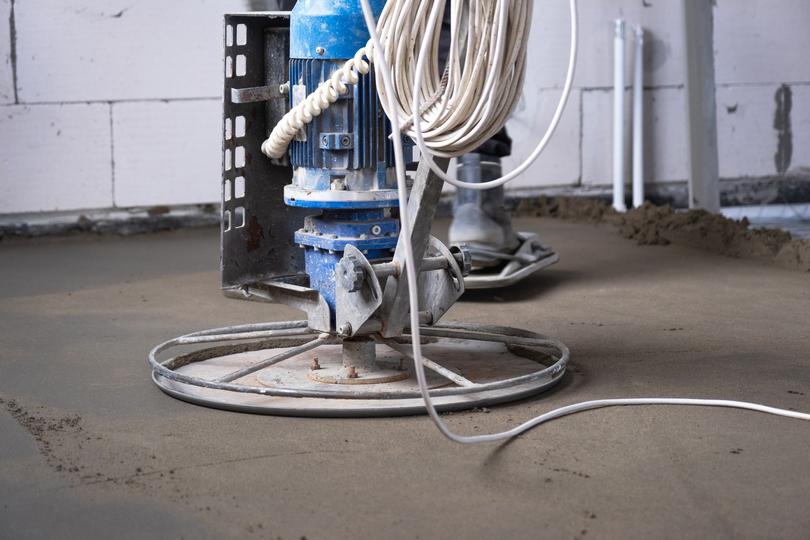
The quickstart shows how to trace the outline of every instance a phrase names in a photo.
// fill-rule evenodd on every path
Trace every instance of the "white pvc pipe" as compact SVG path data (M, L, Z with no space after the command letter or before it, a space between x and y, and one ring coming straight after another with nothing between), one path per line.
M633 207L637 208L643 205L645 196L644 191L644 155L643 134L644 114L643 91L643 57L644 29L639 25L635 25L635 48L633 94L633 130L632 165Z
M620 212L626 212L625 197L625 176L624 123L624 75L625 63L624 59L625 41L625 21L617 18L615 22L614 47L614 112L613 121L614 125L613 136L613 208Z

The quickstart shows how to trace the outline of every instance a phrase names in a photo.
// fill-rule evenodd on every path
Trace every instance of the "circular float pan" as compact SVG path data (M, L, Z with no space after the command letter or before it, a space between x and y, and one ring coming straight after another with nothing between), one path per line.
M277 415L324 417L360 417L420 414L426 412L413 372L409 336L396 340L377 339L377 360L385 369L406 369L409 377L397 382L363 385L347 385L316 382L309 375L314 355L324 368L341 365L341 338L310 331L303 320L214 329L176 338L157 346L149 355L153 381L166 393L176 398L200 405L236 411ZM531 332L510 328L468 324L445 324L421 328L431 398L439 411L461 410L518 400L541 392L556 384L564 374L569 352L562 343ZM197 350L157 361L158 355L181 346L194 346Z

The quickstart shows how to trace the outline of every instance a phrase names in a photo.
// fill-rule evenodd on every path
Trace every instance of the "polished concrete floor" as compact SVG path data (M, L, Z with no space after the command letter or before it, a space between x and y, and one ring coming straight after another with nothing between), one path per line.
M151 382L144 355L153 344L193 330L252 321L297 318L288 308L225 299L218 291L218 239L212 230L115 239L77 239L0 246L0 510L0 538L423 538L808 538L810 526L810 423L733 410L653 406L593 411L549 423L507 444L462 447L445 440L425 417L342 420L278 418L232 413L193 406L163 395ZM572 348L572 365L562 384L546 395L520 403L445 417L454 430L468 434L501 430L556 406L592 398L670 396L740 399L810 411L810 275L676 247L639 247L604 228L555 221L525 220L520 226L539 233L561 253L562 262L514 288L472 294L449 313L448 319L513 325L557 336Z

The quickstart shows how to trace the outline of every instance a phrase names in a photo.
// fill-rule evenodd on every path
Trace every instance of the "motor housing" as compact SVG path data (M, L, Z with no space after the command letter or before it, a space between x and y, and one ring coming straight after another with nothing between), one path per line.
M290 161L293 168L293 181L284 190L285 204L294 207L321 210L320 214L310 215L295 235L295 241L305 252L305 270L310 279L309 286L322 294L335 318L335 269L348 244L355 246L371 261L384 262L391 259L399 235L398 204L393 145L390 138L392 131L377 94L373 69L349 87L349 91L302 129L290 145ZM368 34L359 0L299 0L290 16L289 108L294 108L367 44ZM375 16L381 14L385 0L371 0ZM407 162L411 159L411 147L408 143Z

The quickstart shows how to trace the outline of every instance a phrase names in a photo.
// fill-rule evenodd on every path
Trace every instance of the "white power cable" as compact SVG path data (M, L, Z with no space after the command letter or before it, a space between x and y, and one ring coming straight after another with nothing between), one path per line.
M463 182L447 175L433 160L433 156L454 157L473 151L501 129L519 100L525 76L528 39L533 6L532 0L497 0L493 3L469 0L470 8L465 12L463 2L452 0L451 41L446 73L440 74L438 68L438 52L445 1L417 2L413 0L388 0L380 17L380 35L376 44L371 40L315 90L285 115L262 145L262 151L271 158L280 158L301 129L324 111L370 70L369 62L376 59L375 46L384 50L394 85L391 91L387 90L380 71L376 74L381 102L389 118L396 116L403 131L415 141L425 161L436 175L457 188L487 190L506 184L527 170L544 151L560 122L572 89L577 55L578 32L576 2L570 0L571 35L567 72L560 99L545 133L526 161L503 177L482 183ZM466 33L461 31L465 14L467 18Z
M566 406L545 413L504 432L472 436L459 435L452 432L443 421L435 408L427 385L422 355L420 329L418 317L419 309L416 271L413 263L415 259L411 241L411 223L407 212L408 200L405 179L405 167L401 137L393 137L397 178L401 212L400 211L402 233L408 241L404 242L409 297L410 319L414 364L418 385L430 417L442 434L456 442L468 444L498 441L511 438L547 421L586 410L614 406L647 405L680 405L726 407L749 410L810 421L810 414L802 413L745 402L725 400L667 398L638 398L593 400ZM382 80L385 91L380 97L387 112L392 109L392 103L384 103L394 95L394 84L391 70L384 57L372 10L367 0L361 0L364 17L373 42L374 62L377 68L377 77ZM400 120L397 114L389 115L394 134L399 132ZM575 0L570 0L572 14L575 14ZM576 33L573 27L572 35Z
M465 154L474 150L501 129L519 100L526 69L526 54L533 4L528 0L451 2L451 40L445 75L438 68L438 51L441 40L441 22L446 1L424 2L416 9L407 9L408 0L396 0L394 4L403 4L400 10L384 10L380 18L380 32L387 59L391 61L393 80L398 84L397 92L390 100L383 98L389 115L397 114L410 127L403 132L414 139L420 131L423 153L449 158ZM423 98L428 100L428 107L422 108Z
M570 22L570 36L569 57L566 76L561 96L551 120L545 133L535 148L526 160L519 166L509 173L497 179L480 183L469 183L458 180L447 175L432 159L431 154L440 155L430 151L427 147L422 130L422 124L416 120L417 116L414 112L414 138L422 155L421 159L425 160L435 174L445 181L458 188L476 190L486 190L501 186L513 180L528 169L539 157L547 146L560 122L572 89L578 50L578 25L576 0L569 0ZM424 73L424 64L429 50L428 43L423 42L420 48L417 64L414 86L419 89L422 85L422 80ZM412 111L421 111L420 93L414 89ZM441 13L434 13L428 24L432 27L439 19ZM525 39L529 38L527 31Z
M440 23L447 0L420 2L416 0L388 0L380 16L378 45L392 69L393 92L386 91L381 75L377 73L378 93L389 117L398 116L401 132L417 140L425 156L455 157L473 151L501 129L519 101L525 77L527 50L533 4L532 0L451 0L451 40L445 73L439 73L438 54L442 35ZM262 151L270 157L280 158L302 128L321 114L365 74L376 57L374 40L370 40L366 45L285 115L262 146ZM572 84L574 59L571 59L565 89L545 141L549 140L558 123ZM458 186L478 189L494 187L495 183L469 184L446 177L431 161L431 165L446 180ZM541 153L547 142L540 142L542 147L533 153L532 161ZM519 170L513 172L510 178L518 177ZM412 99L418 105L412 110Z

